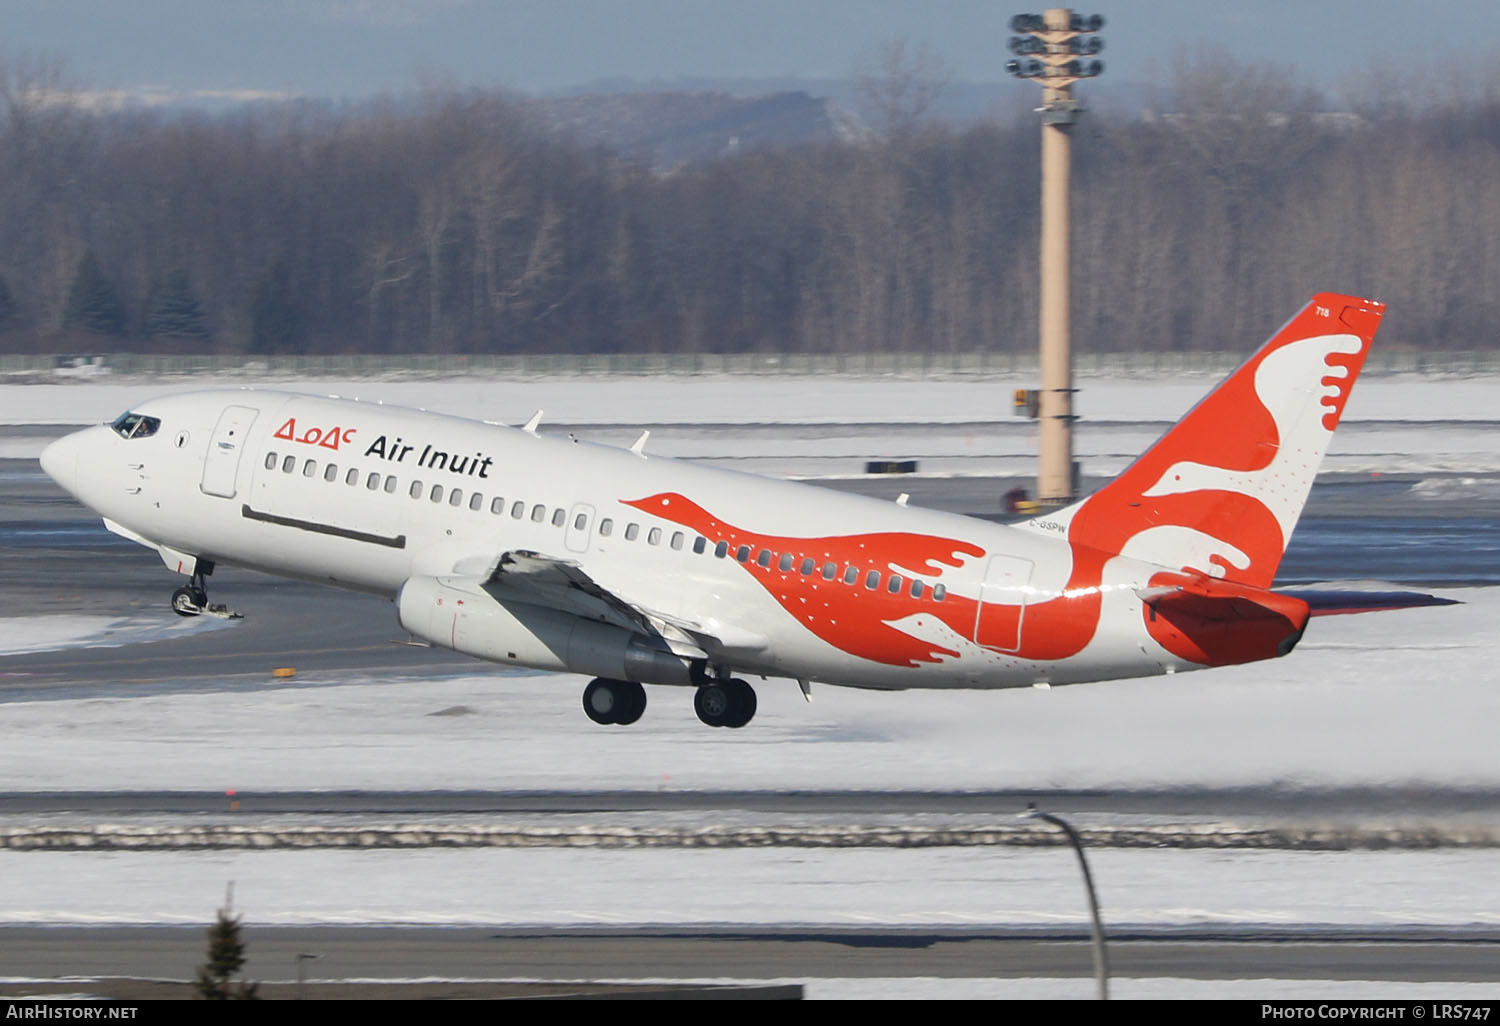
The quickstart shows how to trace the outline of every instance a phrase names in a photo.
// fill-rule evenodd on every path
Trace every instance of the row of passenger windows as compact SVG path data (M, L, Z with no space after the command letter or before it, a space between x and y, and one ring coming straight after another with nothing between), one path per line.
M732 554L737 561L770 569L773 559L782 573L796 571L803 577L819 576L828 581L839 579L849 586L860 582L862 571L852 564L841 569L837 563L830 561L820 564L810 555L799 559L791 553L774 554L770 549L739 545ZM918 600L926 594L934 601L944 601L947 591L941 583L928 587L924 581L892 574L887 578L878 570L863 571L866 590L879 590L884 582L886 591L895 596L905 591ZM434 484L428 489L420 480L412 480L407 492L412 499L421 499L425 493L431 503L447 502L450 507L466 506L476 513L485 508L485 495L479 492L465 493L462 488ZM398 477L373 471L364 476L365 489L393 494L399 489ZM561 507L554 508L549 519L546 504L533 504L528 518L534 523L549 521L558 528L566 524L567 512ZM268 452L264 464L267 470L275 470L279 460L283 472L290 475L297 470L297 457ZM339 465L328 462L321 473L324 481L332 483L340 479ZM647 545L660 546L665 533L661 527L650 527L646 533ZM616 525L611 517L599 520L597 530L600 537L613 536ZM517 499L510 504L510 516L517 520L526 518L526 502ZM673 531L668 542L670 549L682 550L687 542L685 532ZM640 525L629 521L621 532L626 541L634 541L640 536ZM497 495L488 502L489 511L496 516L504 514L507 502ZM348 468L343 477L346 486L357 486L362 479L359 468ZM304 459L301 474L308 479L318 476L317 460ZM583 532L588 526L588 513L580 512L575 515L573 529ZM707 549L707 539L699 534L692 543L692 552L702 555ZM725 559L730 553L729 543L720 540L713 549L714 556Z

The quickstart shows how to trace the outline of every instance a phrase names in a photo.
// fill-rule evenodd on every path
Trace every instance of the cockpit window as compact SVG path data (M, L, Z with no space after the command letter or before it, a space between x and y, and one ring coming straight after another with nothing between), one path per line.
M129 439L150 437L158 431L161 425L160 419L132 412L126 412L116 419L111 426L113 430L123 438Z

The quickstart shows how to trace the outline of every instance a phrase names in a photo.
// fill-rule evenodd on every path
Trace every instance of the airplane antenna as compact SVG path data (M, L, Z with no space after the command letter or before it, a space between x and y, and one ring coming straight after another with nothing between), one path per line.
M812 699L811 692L811 682L803 678L798 678L797 682L805 701L810 703Z
M543 415L543 410L538 409L529 421L524 425L523 430L528 433L535 435Z
M641 458L645 458L644 449L646 443L650 435L650 430L643 430L642 434L630 448L631 452Z
M906 507L909 499L909 493L900 493L895 501L898 506Z

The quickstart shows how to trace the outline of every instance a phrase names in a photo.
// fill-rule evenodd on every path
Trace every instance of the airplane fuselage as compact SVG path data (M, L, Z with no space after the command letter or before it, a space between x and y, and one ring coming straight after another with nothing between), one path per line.
M160 423L146 438L103 425L72 437L88 468L72 470L72 491L122 532L174 555L398 598L410 580L481 580L501 553L524 552L571 564L613 596L692 635L711 663L747 673L874 688L1008 687L1137 676L1197 668L1152 637L1150 613L1138 592L1165 568L1122 555L1082 551L1066 539L1066 524L1045 519L1019 528L447 416L365 402L268 391L239 390L188 394L149 402L132 412ZM49 472L66 458L53 452Z

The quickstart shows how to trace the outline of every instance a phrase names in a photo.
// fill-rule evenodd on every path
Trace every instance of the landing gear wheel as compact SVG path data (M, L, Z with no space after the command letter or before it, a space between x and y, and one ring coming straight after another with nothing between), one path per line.
M732 705L732 700L728 686L721 683L714 683L697 688L694 698L694 709L701 721L710 727L720 727L725 725Z
M646 694L642 685L636 682L616 681L617 690L623 694L624 701L614 722L619 725L631 725L640 719L646 707L647 701Z
M747 682L741 679L733 679L730 683L737 688L738 708L735 720L726 724L732 728L739 728L745 726L753 719L758 707L758 699L755 691Z
M203 612L207 605L207 596L202 590L188 587L182 587L173 592L170 602L172 610L181 616L187 617L198 616Z
M644 711L647 701L644 689L639 683L599 678L595 678L585 689L583 696L583 707L591 720L602 725L628 725L638 721Z
M176 590L171 597L170 604L174 612L184 617L197 616L208 610L208 599L205 580L206 575L212 572L213 567L212 563L200 563L196 565L188 584Z
M701 721L710 726L719 727L739 728L748 724L755 714L758 703L754 690L745 681L736 678L699 687L694 698L694 709Z

